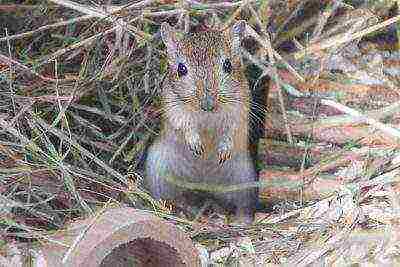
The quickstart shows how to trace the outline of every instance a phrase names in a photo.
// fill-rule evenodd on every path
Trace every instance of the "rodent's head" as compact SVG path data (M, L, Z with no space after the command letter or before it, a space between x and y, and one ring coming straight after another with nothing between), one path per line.
M226 106L243 103L243 96L241 92L243 86L244 80L242 63L240 53L240 45L246 24L244 21L239 21L230 28L226 30L222 30L208 31L185 35L180 34L166 23L162 23L161 32L162 39L167 48L170 72L170 80L173 84L172 89L176 99L170 101L174 103L177 99L197 110L211 112L215 112L222 109Z

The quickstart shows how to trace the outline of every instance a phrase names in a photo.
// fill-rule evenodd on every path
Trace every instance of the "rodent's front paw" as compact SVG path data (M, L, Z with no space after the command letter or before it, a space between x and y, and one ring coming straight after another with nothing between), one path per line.
M201 143L191 143L193 144L189 144L189 148L195 157L199 157L200 156L204 153L204 149Z
M196 158L197 157L201 156L204 152L204 148L201 141L200 136L197 134L193 134L187 138L187 142L189 149L193 154Z
M221 142L219 146L218 147L218 154L219 164L223 164L226 161L231 158L231 147L232 149L230 142Z

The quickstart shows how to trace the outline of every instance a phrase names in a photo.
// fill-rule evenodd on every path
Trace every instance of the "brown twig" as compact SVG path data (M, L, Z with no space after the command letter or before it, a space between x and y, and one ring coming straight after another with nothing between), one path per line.
M260 38L265 41L264 42L266 51L268 55L271 68L271 76L278 88L278 96L282 113L283 114L283 118L285 125L287 138L289 143L293 143L293 139L291 133L286 115L286 111L283 99L282 90L282 83L279 76L278 77L277 71L275 65L275 58L274 54L270 40L269 34L262 28L262 24L257 12L249 5L248 7L251 12L256 19L257 24L261 27L262 34L264 35L264 38Z
M95 18L95 16L91 15L87 15L71 19L69 20L56 23L39 27L37 29L19 34L12 35L7 37L0 38L0 42L9 40L13 40L30 36L43 31L52 29L53 28L64 26L90 19Z
M299 59L310 53L316 53L320 51L325 49L343 44L362 37L368 34L395 23L400 20L400 14L383 22L370 27L364 30L355 33L349 34L345 33L343 34L339 34L331 38L325 39L320 42L312 44L304 50L295 53L294 56L297 59Z

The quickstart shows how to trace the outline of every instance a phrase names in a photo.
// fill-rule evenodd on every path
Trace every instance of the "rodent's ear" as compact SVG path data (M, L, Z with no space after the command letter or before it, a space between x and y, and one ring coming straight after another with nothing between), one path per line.
M177 53L177 37L175 29L170 26L167 22L163 22L160 29L161 37L167 49L168 55L171 57L175 57Z
M239 20L241 21L234 22L236 23L232 26L231 31L232 45L233 53L237 55L240 55L240 48L241 42L244 37L246 28L246 22L243 20Z

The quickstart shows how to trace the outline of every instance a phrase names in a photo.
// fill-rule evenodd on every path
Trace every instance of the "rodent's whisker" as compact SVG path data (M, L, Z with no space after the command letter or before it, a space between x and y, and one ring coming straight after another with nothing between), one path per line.
M256 102L253 101L249 98L247 98L250 104L249 105L244 107L247 112L249 113L249 117L252 119L251 122L255 120L260 123L264 123L260 117L257 113L255 113L253 109L266 113L267 109ZM247 103L242 99L244 98L239 99L235 97L223 97L224 103L225 104L233 106L242 106L243 108L243 103Z
M181 105L182 103L185 104L190 104L196 101L193 97L187 97L183 98L177 99L170 98L172 99L167 99L163 102L167 105L173 103L171 104L176 104Z
M190 100L194 99L194 96L188 95L190 96L182 96L178 98L169 97L171 98L165 98L165 102L172 101L176 102Z
M266 113L268 112L267 108L254 101L250 100L250 105L256 109L256 110Z
M225 104L230 105L238 105L243 106L244 103L246 103L246 100L242 98L234 97L224 97Z
M189 105L196 101L193 99L189 99L191 100L182 101L178 100L174 101L164 101L164 106L159 110L164 114L165 114L169 112L175 113L174 109L177 108L181 108L182 106L182 104Z
M261 119L258 115L251 111L249 111L249 116L251 124L252 123L259 122L257 123L263 124L263 122L262 117Z

